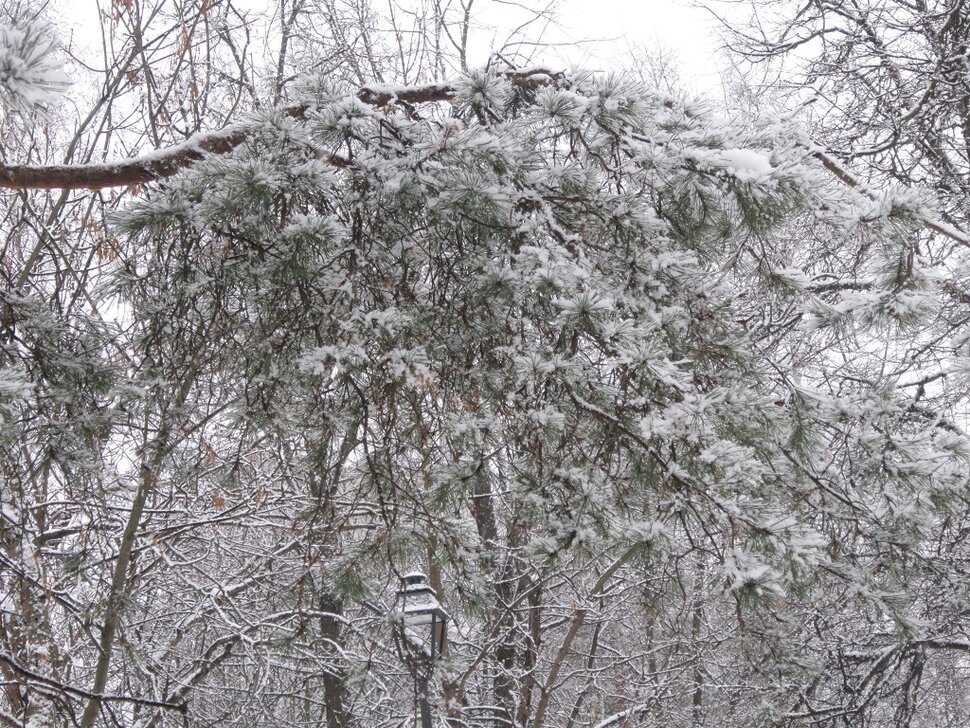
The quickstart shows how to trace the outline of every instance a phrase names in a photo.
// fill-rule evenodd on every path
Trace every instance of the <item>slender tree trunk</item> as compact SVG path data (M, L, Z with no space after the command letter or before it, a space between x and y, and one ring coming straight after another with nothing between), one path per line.
M692 724L695 728L699 728L704 725L704 667L702 655L698 653L695 657L693 674L692 717ZM702 599L705 571L702 563L698 568L698 573L695 582L695 592L692 602L691 635L691 643L697 650L701 650L701 633L703 622L703 599Z
M529 643L525 653L524 666L524 676L520 692L520 696L516 718L517 725L522 726L526 725L531 709L533 693L536 684L535 673L538 656L538 651L541 644L541 607L542 583L536 578L531 584L528 595L529 613L528 617Z
M479 535L491 565L494 582L495 601L493 615L498 642L494 653L498 668L493 680L494 701L496 706L496 725L506 728L514 727L515 701L515 682L512 676L518 653L514 640L515 634L515 615L510 606L513 602L515 580L513 561L510 556L500 567L493 561L496 553L509 553L511 549L500 547L498 540L498 525L495 513L491 484L487 473L483 467L474 478L471 509L474 516ZM509 542L513 540L514 529L510 526Z
M550 667L546 680L541 690L534 717L532 728L542 728L550 702L553 691L557 688L558 677L566 658L571 650L574 641L584 624L588 613L587 609L583 607L577 607L574 612L567 631ZM636 548L630 548L622 554L601 574L590 593L592 599L598 598L607 584L617 572L634 554Z
M95 668L95 677L90 692L94 695L88 700L80 721L80 728L92 728L100 711L104 691L107 683L116 634L127 600L130 583L128 574L132 561L133 549L147 499L156 487L159 470L168 451L171 431L170 412L183 406L194 379L195 366L189 366L171 405L162 409L159 425L153 441L148 442L150 427L146 422L143 462L140 467L138 485L121 539L111 581L104 618L99 640L99 653Z
M82 728L90 728L94 723L100 711L103 693L106 685L117 630L127 597L128 572L131 561L133 547L148 495L154 488L157 478L156 469L161 459L160 454L156 454L150 463L143 463L140 469L138 487L121 540L112 578L103 625L99 641L99 654L95 670L95 678L91 690L94 695L88 702L82 715L80 724Z
M463 701L463 696L459 684L453 680L451 676L445 675L442 679L442 694L444 701L445 712L449 728L465 728L461 708ZM429 576L430 582L440 601L444 601L445 594L442 581L440 566L433 560L433 549L429 546ZM449 641L445 640L442 650L442 656L446 657L450 652Z
M346 728L349 724L346 708L346 675L342 664L337 664L332 672L325 672L323 678L327 728ZM340 645L342 640L340 618L343 614L343 601L328 591L320 595L320 610L328 615L321 618L320 628L323 638L333 645ZM341 660L338 654L335 660Z

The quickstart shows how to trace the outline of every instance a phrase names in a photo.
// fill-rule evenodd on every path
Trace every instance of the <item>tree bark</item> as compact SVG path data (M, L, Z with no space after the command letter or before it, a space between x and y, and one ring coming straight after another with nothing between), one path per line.
M342 664L331 672L325 672L323 677L324 689L324 701L326 713L327 728L346 728L349 724L346 709L346 676ZM336 597L333 593L326 591L320 595L320 610L327 614L320 619L321 636L335 646L341 645L341 619L343 613L343 600ZM333 650L336 661L342 660L337 650Z

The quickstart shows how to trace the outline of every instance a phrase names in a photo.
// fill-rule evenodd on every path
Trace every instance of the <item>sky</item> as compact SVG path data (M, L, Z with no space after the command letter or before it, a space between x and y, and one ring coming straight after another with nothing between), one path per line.
M557 22L546 29L543 38L554 45L546 50L549 58L558 58L564 66L578 66L592 70L605 71L618 66L629 67L631 54L642 48L652 52L662 51L676 57L680 79L687 91L706 94L719 92L720 84L716 61L719 43L716 31L717 22L712 14L689 0L561 0L556 12ZM513 19L516 12L506 0L480 0L475 6L481 24L501 27L516 23ZM543 7L549 0L520 0L519 5L531 11Z
M570 55L576 58L577 65L596 67L601 63L604 70L638 46L673 51L679 63L681 79L697 90L720 85L715 66L718 42L715 30L716 21L710 13L693 5L687 0L567 0L561 11L562 21L565 31L575 42ZM597 37L605 40L596 43Z
M641 49L676 58L679 84L689 94L719 97L721 90L718 57L717 21L711 13L690 0L472 0L474 25L471 37L480 45L468 58L472 66L485 65L493 46L501 46L510 30L533 16L552 2L556 3L555 22L545 28L541 38L550 44L543 52L549 64L562 68L581 67L588 70L605 71L618 67L630 68L630 57ZM100 35L98 5L109 8L114 0L86 0L78 6L76 0L56 0L62 11L73 18L69 34L71 44L91 45L92 58L99 56ZM278 0L233 0L236 8L258 15L271 14ZM407 7L409 3L420 4L422 0L394 0L399 7ZM524 32L533 38L540 26L533 24ZM724 6L721 0L706 0L723 13ZM372 0L374 8L382 8L385 0ZM452 0L452 6L457 8L458 0Z

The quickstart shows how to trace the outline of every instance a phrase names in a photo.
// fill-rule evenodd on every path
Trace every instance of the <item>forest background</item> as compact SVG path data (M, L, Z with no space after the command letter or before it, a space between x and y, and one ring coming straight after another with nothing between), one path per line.
M424 571L450 616L449 642L426 690L434 723L454 727L762 726L965 726L970 719L967 400L969 389L970 14L963 0L827 0L700 3L720 18L723 103L688 96L666 52L635 46L616 68L557 66L555 5L478 0L282 0L261 10L233 0L115 0L95 4L82 47L72 37L75 5L4 3L0 46L2 117L0 180L0 723L12 726L405 726L417 719L420 681L394 651L394 603L403 573Z

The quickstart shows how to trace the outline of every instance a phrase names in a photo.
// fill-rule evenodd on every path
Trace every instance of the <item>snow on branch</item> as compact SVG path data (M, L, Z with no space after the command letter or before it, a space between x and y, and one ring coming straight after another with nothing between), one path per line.
M71 165L0 165L0 188L15 189L98 189L142 184L172 176L208 154L221 154L229 152L249 138L250 128L244 125L234 125L221 130L199 133L179 144L134 158L102 163ZM452 101L459 91L455 85L435 83L417 86L374 85L361 88L356 94L362 102L375 106L385 106L396 103L408 105ZM563 75L542 68L505 73L508 80L517 88L536 88L556 81ZM286 108L285 113L293 118L302 119L311 107L304 104ZM343 166L341 158L330 159L336 166Z
M875 200L875 195L858 179L830 154L821 148L815 148L812 152L813 156L822 164L824 168L849 187L857 188L869 197ZM934 218L921 211L918 216L920 222L924 228L948 238L962 246L970 248L970 236L956 227L943 221Z
M103 163L70 165L0 165L0 187L11 189L101 189L111 187L136 185L171 176L201 158L207 153L227 153L247 139L249 131L244 127L235 125L222 130L200 133L179 144L135 158Z
M12 27L0 27L0 90L6 102L12 107L42 108L55 102L70 82L54 57L55 44L47 28L35 21L23 21Z
M134 158L102 163L73 165L0 165L0 188L15 189L99 189L143 184L172 176L208 154L228 153L246 140L251 129L244 125L234 125L221 130L200 133L179 144ZM376 85L364 86L358 90L357 97L364 103L379 107L395 104L410 105L453 101L458 93L458 87L452 84L434 83L414 86ZM561 81L565 74L538 68L521 71L509 71L503 75L517 88L533 89ZM871 195L862 183L824 149L810 144L809 149L822 166L845 184ZM965 247L970 247L970 236L953 226L921 212L919 221L927 229L950 239ZM302 104L285 108L285 113L293 118L303 119L310 108L308 104ZM336 166L346 166L347 161L334 155L329 161Z
M133 696L99 693L95 693L59 681L24 667L7 654L0 653L0 663L30 683L40 685L64 693L84 698L97 698L102 701L109 702L120 702L155 708L170 710L185 714L189 708L186 702L170 702Z

